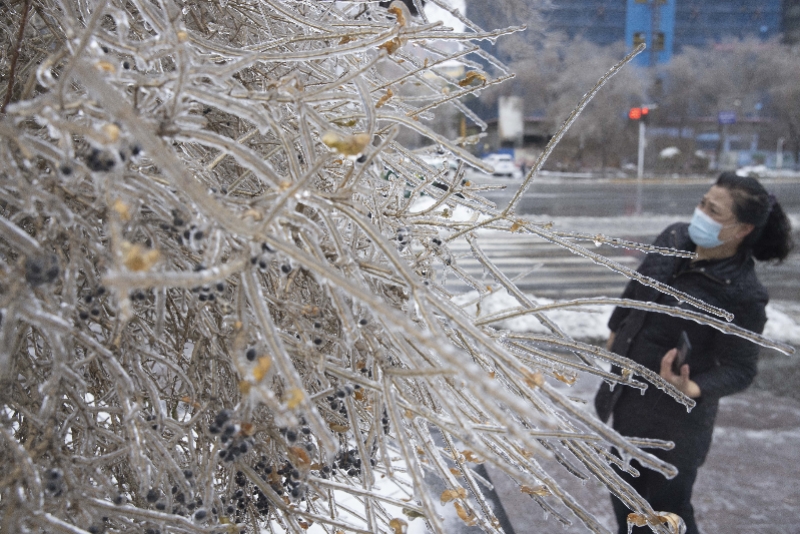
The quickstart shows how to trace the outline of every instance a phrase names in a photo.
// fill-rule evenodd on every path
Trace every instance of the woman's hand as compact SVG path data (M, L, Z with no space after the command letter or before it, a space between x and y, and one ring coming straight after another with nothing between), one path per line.
M673 348L664 355L661 361L660 376L690 398L698 398L701 394L698 384L690 379L690 368L688 364L683 364L680 369L680 374L673 373L672 368L673 361L677 355L677 349Z

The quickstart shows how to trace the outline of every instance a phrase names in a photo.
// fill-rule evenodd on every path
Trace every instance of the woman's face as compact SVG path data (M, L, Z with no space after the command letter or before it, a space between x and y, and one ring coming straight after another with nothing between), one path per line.
M711 187L701 200L697 207L703 212L714 220L722 225L718 238L724 242L740 240L749 233L749 229L752 229L752 225L744 225L738 221L733 211L734 201L728 189L716 185Z

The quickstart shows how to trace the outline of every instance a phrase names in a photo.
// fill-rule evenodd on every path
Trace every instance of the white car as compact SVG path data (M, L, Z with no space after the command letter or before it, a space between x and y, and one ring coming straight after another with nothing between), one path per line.
M492 154L483 158L483 161L495 169L491 176L515 179L522 179L522 174L520 170L516 165L510 155L506 154Z

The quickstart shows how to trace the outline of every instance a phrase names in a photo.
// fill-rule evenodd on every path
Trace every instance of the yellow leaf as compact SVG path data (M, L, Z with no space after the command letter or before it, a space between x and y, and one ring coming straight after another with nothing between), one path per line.
M148 270L156 263L160 256L159 250L153 249L147 249L138 244L133 244L124 240L121 245L123 256L123 263L131 271L139 272Z
M467 497L466 489L462 488L457 488L443 491L440 497L441 501L443 504L460 498L463 499Z
M521 492L529 495L546 496L550 495L549 489L544 486L538 486L534 487L523 485L520 488Z
M249 381L243 380L242 379L239 383L239 390L241 394L246 395L250 392L252 385Z
M345 35L345 36L342 37L339 43L341 45L345 44L354 40L355 39L350 36Z
M334 423L329 423L329 427L333 430L338 433L344 433L348 431L349 427L345 425L341 425Z
M534 372L527 370L523 370L524 380L526 384L530 387L535 387L540 386L544 383L544 379L542 373L538 371Z
M554 377L560 381L569 385L573 385L577 379L577 375L572 375L568 376L564 374L554 371Z
M268 356L261 356L258 360L253 370L253 375L256 381L260 382L268 372L271 367L271 358Z
M485 461L478 457L471 451L469 450L463 450L462 453L466 461L473 463L480 464L484 462Z
M251 436L253 435L255 431L255 427L252 423L246 422L242 422L241 425L241 434L247 436Z
M449 471L455 476L462 476L463 474L460 469L456 468L450 468Z
M391 88L388 88L386 94L379 99L375 105L376 109L381 107L387 103L393 96L393 92L392 92Z
M248 210L244 212L244 217L249 217L256 221L259 221L263 219L263 215L261 212L254 209L248 209Z
M369 133L359 133L344 137L335 132L330 131L322 136L322 142L339 153L346 156L357 156L362 152L371 139Z
M647 518L643 515L635 513L630 513L627 517L627 523L637 526L643 527L647 525Z
M410 17L410 13L405 3L394 0L387 11L392 14L396 16L398 25L405 27Z
M405 534L408 524L405 520L398 518L394 518L389 522L389 526L392 530L394 534Z
M516 232L520 230L523 226L524 223L523 223L519 221L515 221L512 225L510 229L510 232Z
M288 400L287 401L287 405L290 409L294 409L298 407L302 402L304 398L304 393L300 388L295 388L290 391Z
M110 123L103 125L102 130L108 142L113 143L117 142L119 138L120 134L120 129L117 125Z
M182 43L187 41L189 36L187 32L182 30L176 33L179 42Z
M130 208L126 203L119 199L117 199L112 206L112 208L119 216L122 221L127 222L131 220Z
M486 84L486 77L482 74L476 71L469 71L462 80L457 83L461 87L465 87L469 85L473 84L473 82L478 81L482 84Z
M290 459L294 465L304 468L308 467L310 464L310 458L308 453L304 447L289 447L288 451Z
M477 524L477 517L470 512L462 506L459 502L455 502L454 504L457 514L467 526L473 526Z
M394 38L378 46L378 48L382 48L386 50L389 55L393 54L396 51L402 46L403 42L398 38Z
M98 61L95 65L96 69L101 71L110 73L114 73L116 70L115 66L111 63L107 61Z

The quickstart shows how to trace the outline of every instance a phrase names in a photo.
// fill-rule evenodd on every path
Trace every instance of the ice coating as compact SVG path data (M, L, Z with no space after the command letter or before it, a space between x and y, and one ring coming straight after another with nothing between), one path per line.
M691 405L657 376L620 357L572 339L546 314L550 309L595 304L594 299L541 305L522 293L483 250L477 228L530 232L628 276L636 274L572 242L586 239L668 255L680 253L608 238L556 232L514 219L513 205L498 211L465 176L465 167L486 168L468 147L480 138L450 139L435 128L435 113L452 107L482 130L486 125L459 100L500 83L513 73L476 44L520 29L483 30L453 11L466 28L456 33L421 15L415 18L398 2L382 8L375 2L255 1L195 2L39 1L24 24L19 1L1 23L9 36L23 30L14 88L0 126L0 269L0 377L4 394L0 438L8 475L0 503L10 529L74 532L104 528L187 532L267 528L274 532L392 530L399 525L445 532L441 511L424 477L433 473L453 493L448 510L489 532L499 528L473 465L486 461L514 479L550 516L602 532L602 526L559 486L561 476L597 477L646 518L655 513L615 476L610 464L625 465L631 458L669 475L675 471L640 448L663 444L625 439L595 420L556 388L589 374L642 390L651 382ZM513 295L520 307L485 319L471 316L438 284L446 272L463 277L483 296L499 285ZM493 323L514 314L536 314L550 335L521 335L497 329ZM447 244L463 238L486 271L479 281L462 271ZM765 344L771 342L701 314L653 306ZM549 474L535 461L536 453L556 456L565 470ZM412 150L400 140L411 131L426 138L427 147ZM435 168L425 158L444 155L458 161L453 169ZM622 376L604 371L598 362L611 362L630 373ZM462 74L447 74L442 65L460 61ZM704 311L726 315L660 286ZM456 209L469 208L472 220L453 218ZM649 306L606 298L605 304ZM423 195L433 202L422 209L414 204ZM439 44L445 40L461 43L456 51ZM612 444L624 457L607 452Z

